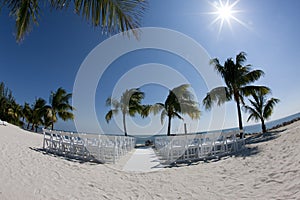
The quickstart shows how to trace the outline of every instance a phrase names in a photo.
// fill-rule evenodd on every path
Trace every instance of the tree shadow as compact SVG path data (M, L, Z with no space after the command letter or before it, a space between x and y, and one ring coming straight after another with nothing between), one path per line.
M198 165L202 163L213 163L218 162L224 160L231 159L237 157L243 157L243 158L252 156L256 155L261 152L260 151L257 146L253 146L255 147L246 147L243 149L239 151L225 154L221 155L213 156L209 156L202 158L195 159L193 160L177 161L170 163L160 163L166 167L164 168L175 168L187 166L191 166Z
M251 136L247 138L246 138L245 142L247 143L245 144L255 144L263 142L265 142L276 139L277 138L281 136L279 134L287 130L288 129L280 129L282 130L277 130L266 132L268 133L262 134L262 133L254 135L255 136Z
M259 151L258 146L255 146L251 147L246 147L241 151L240 151L235 154L235 157L241 157L245 158L246 157L250 157L258 154L259 152L260 154L260 149Z
M47 150L48 149L39 148L29 147L29 149L37 152L41 153L46 156L50 156L62 159L76 163L82 164L87 163L91 165L104 164L104 163L99 161L99 160L94 159L92 156L88 157L84 157L70 154L61 153Z
M165 164L166 168L180 167L187 166L197 165L202 162L203 163L208 163L217 162L221 160L228 159L232 157L240 157L244 158L256 155L260 153L258 146L252 146L246 145L245 148L239 151L228 154L217 156L208 156L204 158L200 158L195 160L181 161L177 161L170 163L162 163ZM287 130L288 129L279 129L281 130L276 130L268 131L267 133L263 134L257 134L249 137L245 139L246 144L256 144L273 140L279 137L280 137L280 133L281 133Z

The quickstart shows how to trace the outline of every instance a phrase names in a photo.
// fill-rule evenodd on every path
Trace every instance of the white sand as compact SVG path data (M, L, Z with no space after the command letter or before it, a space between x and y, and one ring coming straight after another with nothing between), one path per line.
M120 199L300 199L300 121L278 130L283 130L276 139L249 145L248 156L227 157L219 161L206 163L201 162L187 166L169 168L147 173L124 172L121 165L82 163L67 160L63 158L44 154L33 149L42 148L42 136L22 130L12 125L0 126L0 199Z
M151 147L142 147L136 149L130 158L125 164L122 169L127 172L150 172L160 170L162 167L160 163L158 158Z

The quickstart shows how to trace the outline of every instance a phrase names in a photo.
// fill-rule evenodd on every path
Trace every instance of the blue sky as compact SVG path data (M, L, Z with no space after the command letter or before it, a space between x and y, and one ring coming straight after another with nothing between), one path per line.
M216 16L207 13L216 11L211 4L215 1L201 0L191 0L187 3L177 0L162 1L158 0L151 0L142 22L142 27L158 27L167 28L178 31L192 38L204 47L211 57L218 57L222 64L228 57L233 57L241 51L246 51L248 59L247 63L252 64L254 68L262 69L266 75L256 84L267 85L272 89L272 96L279 98L281 102L276 108L272 119L276 119L300 112L299 96L300 70L296 61L300 56L299 36L300 32L299 14L300 4L298 0L279 1L267 0L240 0L233 9L241 11L233 15L245 23L246 27L231 19L231 30L226 22L219 34L219 23L211 24ZM38 26L33 26L32 30L21 44L17 44L14 37L14 20L8 16L8 12L4 9L1 13L0 22L1 26L0 39L0 60L1 66L0 78L13 92L19 104L26 102L32 103L38 96L48 100L50 92L62 87L71 93L77 72L85 58L96 46L110 36L102 34L101 28L94 28L80 17L74 14L71 9L67 11L51 11L44 9ZM166 52L150 50L141 52L133 52L118 59L107 69L98 86L105 89L97 92L95 99L96 103L95 107L100 124L105 132L116 133L121 131L114 123L106 124L103 117L109 108L105 107L105 99L110 96L115 83L119 80L122 75L135 66L154 62L164 64L174 68L190 80L197 96L201 101L207 90L201 78L194 77L193 71L187 62ZM157 85L141 87L146 93L145 103L163 102L167 94L167 89ZM235 106L233 102L226 104L226 113L224 128L237 127L237 119ZM201 131L206 128L211 115L201 107L202 115L200 129L191 131ZM60 122L56 127L62 129L74 129L73 124ZM174 132L182 130L182 126L175 119L173 130ZM138 118L133 120L142 126L148 123L149 119L142 120ZM244 120L245 125L254 123L248 123ZM159 124L155 126L165 127ZM245 120L247 115L243 114ZM151 128L147 131L151 132Z

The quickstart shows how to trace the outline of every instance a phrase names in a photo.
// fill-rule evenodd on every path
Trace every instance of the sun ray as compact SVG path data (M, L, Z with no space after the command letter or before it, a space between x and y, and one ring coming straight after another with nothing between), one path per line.
M216 16L210 24L210 26L219 23L218 34L218 38L221 33L224 26L225 26L226 23L227 25L232 32L233 30L232 23L233 21L247 28L248 29L250 29L247 25L246 23L239 19L235 16L238 13L244 12L243 11L235 9L235 7L240 1L241 0L237 0L233 2L230 2L230 0L217 0L219 1L209 2L209 4L216 10L207 14L215 15Z

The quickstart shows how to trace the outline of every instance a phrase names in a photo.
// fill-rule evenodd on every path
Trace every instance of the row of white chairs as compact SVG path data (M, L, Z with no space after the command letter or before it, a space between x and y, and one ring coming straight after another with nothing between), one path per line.
M2 121L0 118L0 125L8 126L7 125L9 124L5 121Z
M135 138L133 137L106 135L87 134L81 133L66 132L53 130L43 129L44 138L43 143L43 148L47 151L58 154L68 156L72 156L87 160L93 160L104 163L109 162L114 163L123 156L134 149L135 145Z
M172 136L165 136L155 137L155 150L161 161L161 162L166 163L183 162L196 160L205 159L213 157L218 157L238 151L244 148L245 144L244 139L240 139L235 136L239 133L236 131L229 132L212 132L204 134L192 134Z

